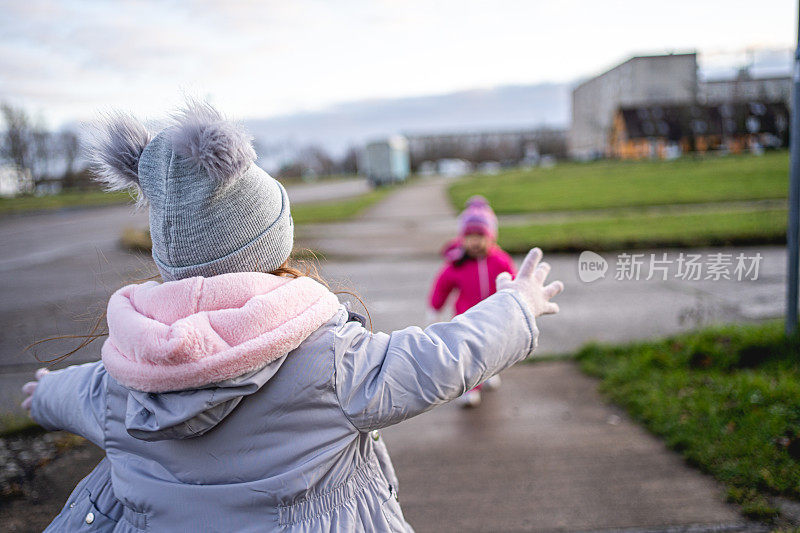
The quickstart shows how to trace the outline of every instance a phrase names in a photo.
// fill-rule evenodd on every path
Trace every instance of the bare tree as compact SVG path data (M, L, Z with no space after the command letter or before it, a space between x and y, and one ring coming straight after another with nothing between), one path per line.
M345 174L356 174L358 170L358 160L359 152L357 148L350 146L338 164L339 171Z
M78 188L85 189L91 187L92 181L88 179L86 173L77 168L77 164L80 154L80 143L79 136L73 130L63 130L56 137L55 142L57 154L64 166L63 167L62 185L64 189L73 189Z
M53 134L46 128L42 120L34 122L24 109L5 103L0 105L0 114L3 120L0 147L0 157L12 164L22 171L29 171L37 181L47 178L52 178L54 165L57 161L65 158L65 154L61 145L62 138ZM70 157L70 172L77 158L77 138L71 140L69 149Z
M60 132L59 139L59 143L60 151L64 161L65 167L65 176L71 175L76 172L76 165L80 152L80 143L78 135L74 131L68 130Z
M56 155L53 139L53 135L41 125L38 125L31 130L32 149L33 155L31 162L31 169L36 180L50 177L52 173L52 165Z
M4 102L0 107L0 112L3 118L5 128L0 146L0 154L21 170L31 169L33 156L33 128L29 117L24 109L14 107Z
M301 177L303 173L303 169L301 165L295 161L291 163L286 163L282 165L277 174L279 178L297 178Z
M301 150L297 158L300 164L304 167L315 172L320 175L329 175L333 173L335 165L334 161L331 157L322 147L314 145L309 145Z

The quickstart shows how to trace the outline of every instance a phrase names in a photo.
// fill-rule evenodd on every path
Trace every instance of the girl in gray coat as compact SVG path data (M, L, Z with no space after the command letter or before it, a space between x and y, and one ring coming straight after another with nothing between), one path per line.
M107 314L109 336L102 348L102 361L37 374L37 380L24 386L32 417L45 428L66 430L85 437L105 450L106 458L80 483L49 531L161 531L410 531L398 504L397 481L378 430L449 401L532 353L537 342L536 316L559 311L549 300L564 288L559 281L543 286L549 268L535 248L526 258L516 279L500 275L497 293L449 322L373 335L324 285L286 266L294 239L287 192L255 164L249 136L206 104L192 103L168 128L153 136L138 122L118 114L109 119L95 141L92 152L101 178L113 189L132 187L148 202L153 257L164 281L125 286L110 298Z

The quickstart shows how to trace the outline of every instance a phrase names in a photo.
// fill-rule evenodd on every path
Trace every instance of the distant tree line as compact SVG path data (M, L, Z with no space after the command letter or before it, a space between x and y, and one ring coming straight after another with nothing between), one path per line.
M496 162L506 166L515 166L526 163L535 163L539 157L550 156L559 159L567 159L567 146L566 131L549 127L518 132L477 133L442 135L409 135L409 150L411 170L418 171L422 162L446 159L461 159L471 163ZM355 174L358 170L359 148L352 146L340 157L333 156L317 145L308 145L292 151L291 157L287 157L288 163L281 165L277 177L296 178L307 176L324 176L338 174ZM285 147L257 147L258 153L268 153L274 150L285 150Z
M24 108L5 103L0 103L0 165L11 165L22 171L29 173L38 189L54 184L56 189L87 189L100 187L92 180L81 154L81 140L77 132L69 129L54 132L44 126L44 122L31 116ZM289 162L282 164L277 173L279 177L296 178L310 175L321 176L340 174L353 174L357 172L358 149L352 146L340 157L334 157L317 145L308 145L291 151L286 158ZM258 154L264 156L275 150L286 151L286 147L265 146L256 141L255 148Z
M34 119L23 109L3 102L0 106L0 163L13 166L20 170L29 172L37 185L50 181L58 181L63 188L75 188L92 186L83 166L80 163L80 142L77 133L67 129L55 132L46 128L41 119Z
M516 132L478 133L409 136L410 159L412 171L416 171L423 162L445 159L460 159L476 164L487 162L497 162L507 166L514 166L542 156L551 156L557 159L567 159L567 145L566 132L560 129L541 128L534 130Z
M42 120L33 118L25 109L2 102L0 109L0 165L12 165L21 170L29 172L38 188L41 184L54 183L64 189L81 189L97 187L92 181L81 156L80 138L77 132L70 129L52 131L46 128ZM537 130L520 132L411 136L409 146L412 171L416 171L422 162L453 158L465 160L474 164L491 161L507 165L517 165L533 157L550 155L560 159L566 157L566 137L563 130L541 128ZM295 178L357 173L360 148L352 145L339 157L332 155L319 145L311 144L297 148L289 145L264 146L255 141L256 152L263 156L284 153L284 161L277 170L277 178Z
M349 147L342 156L337 158L328 153L325 149L318 145L307 145L297 150L287 163L282 164L277 172L279 178L297 178L311 176L326 176L348 174L355 174L358 170L357 164L359 150L355 147ZM257 152L260 147L256 146Z

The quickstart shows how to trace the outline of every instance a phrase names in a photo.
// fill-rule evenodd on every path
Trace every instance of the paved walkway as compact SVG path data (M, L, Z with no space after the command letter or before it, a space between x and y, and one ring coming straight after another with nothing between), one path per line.
M372 260L379 257L391 257L399 259L407 259L417 257L435 257L445 241L455 235L457 228L454 212L447 198L445 191L448 180L441 178L427 178L402 187L384 200L373 206L356 220L338 224L314 224L297 228L297 241L300 246L321 251L330 259L343 260Z
M500 390L484 394L484 403L476 410L464 410L451 403L383 432L400 479L399 495L408 521L420 531L579 531L612 528L662 528L688 525L741 526L745 524L735 509L724 503L722 489L711 479L687 467L677 455L667 450L662 443L632 422L619 410L606 404L597 393L595 381L578 372L574 365L563 361L519 365L505 372Z

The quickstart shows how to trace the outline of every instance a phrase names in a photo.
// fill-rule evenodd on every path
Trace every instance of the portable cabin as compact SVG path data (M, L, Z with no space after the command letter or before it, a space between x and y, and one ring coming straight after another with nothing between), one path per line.
M407 178L410 172L410 161L408 143L407 138L400 136L393 136L387 139L370 143L366 145L359 163L359 173L365 176L374 185L380 185L401 182Z

